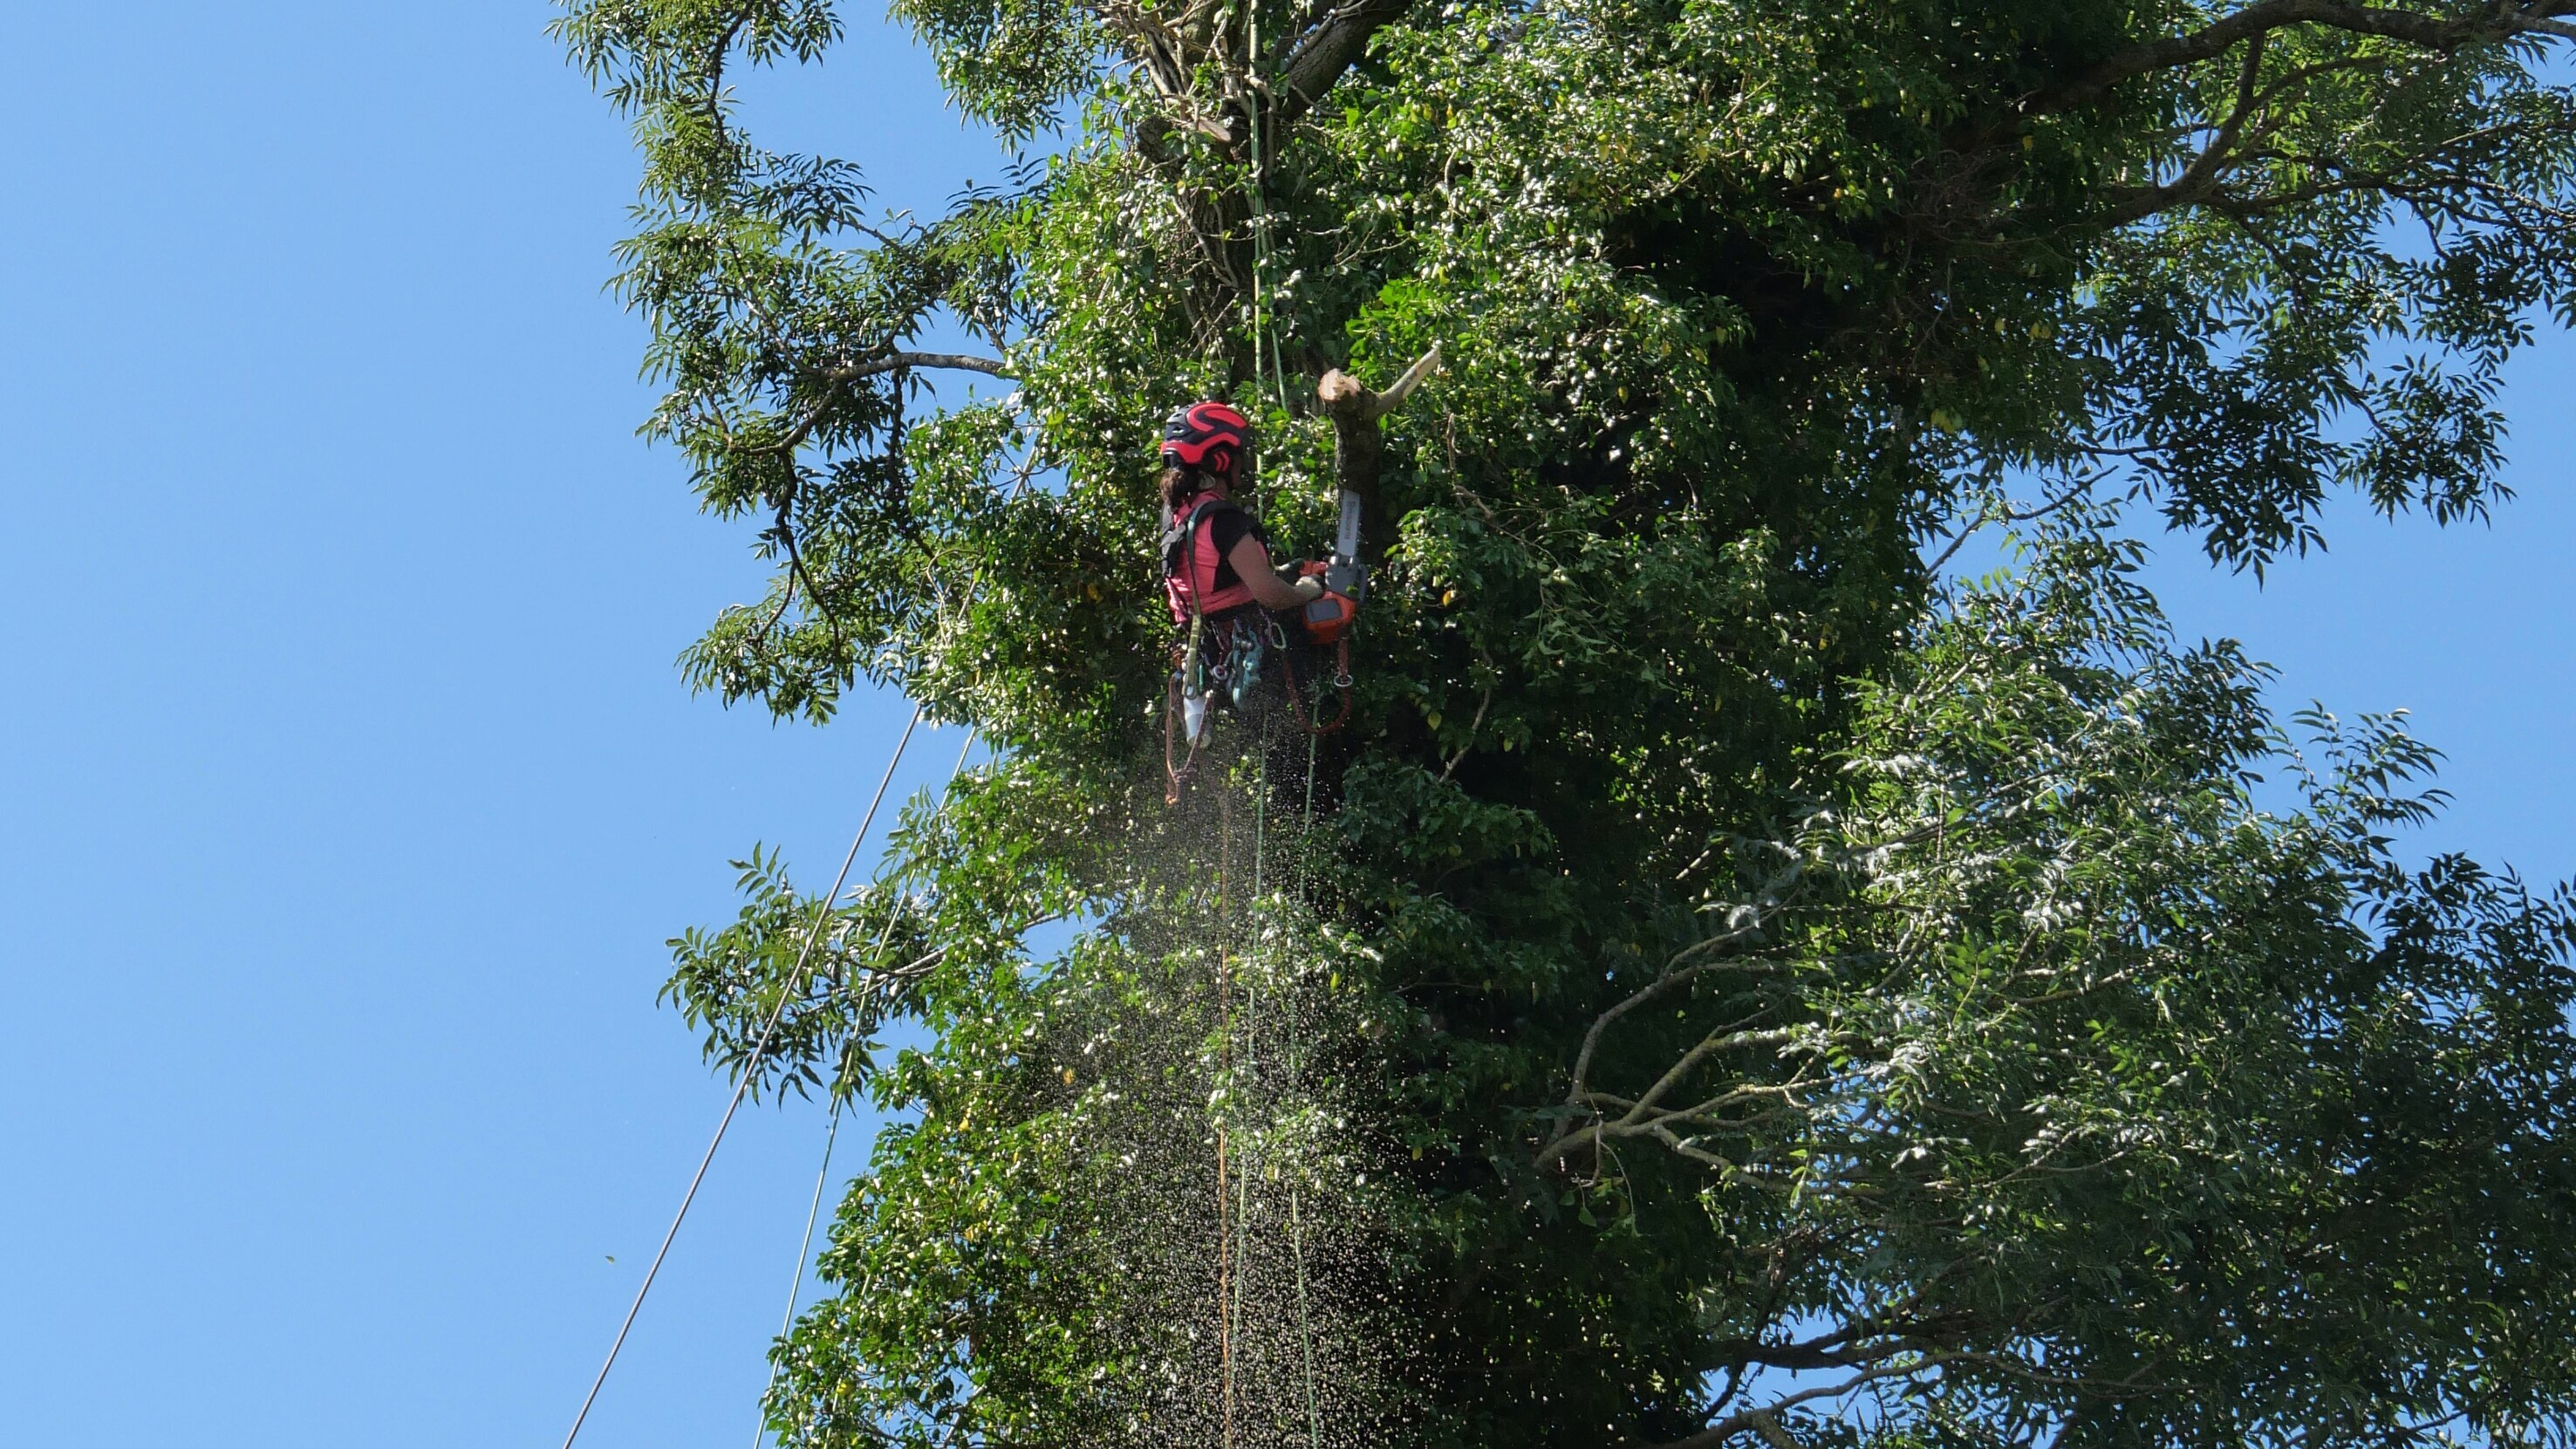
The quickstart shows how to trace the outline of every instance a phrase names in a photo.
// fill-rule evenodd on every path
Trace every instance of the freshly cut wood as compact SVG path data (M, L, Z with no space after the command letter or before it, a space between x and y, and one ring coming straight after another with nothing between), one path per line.
M1383 445L1379 421L1402 407L1416 388L1437 368L1441 349L1435 344L1382 392L1373 391L1340 369L1329 369L1318 384L1317 396L1324 412L1335 423L1335 472L1342 492L1361 499L1365 553L1362 561L1372 563L1383 549L1389 521L1378 497Z

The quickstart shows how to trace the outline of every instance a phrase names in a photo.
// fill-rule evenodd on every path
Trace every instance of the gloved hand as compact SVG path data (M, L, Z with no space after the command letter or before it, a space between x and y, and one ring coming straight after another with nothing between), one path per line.
M1292 587L1300 603L1309 603L1319 598L1326 592L1322 579L1316 575L1311 574L1298 578Z

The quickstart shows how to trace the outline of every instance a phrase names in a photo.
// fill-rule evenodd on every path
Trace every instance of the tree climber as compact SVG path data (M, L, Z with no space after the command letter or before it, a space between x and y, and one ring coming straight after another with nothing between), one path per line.
M1243 465L1250 425L1243 415L1225 402L1210 400L1180 408L1167 420L1160 449L1166 528L1161 551L1167 596L1175 627L1181 630L1167 704L1192 752L1205 740L1207 705L1216 698L1244 716L1272 708L1282 694L1295 708L1296 666L1288 651L1301 647L1313 626L1300 617L1273 618L1328 598L1321 561L1273 566L1265 532L1229 495ZM1175 792L1186 765L1170 766L1171 720L1167 718L1167 758ZM1350 609L1345 600L1327 611L1345 623ZM1269 665L1275 656L1280 666L1276 679Z

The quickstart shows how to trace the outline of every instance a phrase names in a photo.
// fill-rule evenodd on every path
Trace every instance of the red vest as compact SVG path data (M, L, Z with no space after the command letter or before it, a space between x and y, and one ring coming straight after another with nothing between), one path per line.
M1216 512L1235 507L1226 500L1200 494L1172 513L1163 551L1167 597L1176 627L1187 627L1194 613L1212 615L1253 603L1251 591L1241 580L1222 588L1216 586L1219 565L1224 561L1211 525Z

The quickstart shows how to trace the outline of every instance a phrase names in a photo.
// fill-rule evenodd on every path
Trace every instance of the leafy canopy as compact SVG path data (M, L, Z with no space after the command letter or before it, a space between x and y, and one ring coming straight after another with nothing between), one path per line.
M1204 1421L1204 1345L1172 1306L1208 1284L1145 1252L1134 1213L1166 1181L1139 1143L1267 1151L1291 1204L1331 1205L1362 1280L1334 1322L1382 1351L1381 1388L1305 1431L1426 1443L2231 1443L2453 1436L2566 1444L2576 1395L2569 902L2459 859L2401 864L2431 756L2388 718L2278 730L2243 659L2172 640L2132 581L2115 505L2147 508L2238 568L2309 550L2333 489L2448 523L2502 499L2497 377L2540 319L2570 320L2576 100L2550 67L2576 0L1894 0L1456 0L898 0L961 109L1030 148L1018 173L931 221L876 216L853 164L762 149L735 114L731 66L826 59L842 22L822 1L569 0L558 33L639 130L644 192L619 276L669 389L649 425L778 566L768 597L725 613L686 659L701 687L820 720L863 678L986 731L1006 760L911 816L889 881L845 904L824 969L797 980L781 941L813 903L756 857L741 921L682 938L672 991L737 1071L772 1008L788 1013L765 1075L874 1096L900 1120L844 1206L827 1266L841 1290L781 1345L772 1423L796 1444L1030 1445L1282 1432L1232 1395ZM1280 839L1298 889L1246 892L1240 836L1159 809L1151 718L1163 686L1150 439L1171 405L1215 392L1258 417L1261 509L1293 553L1327 537L1335 436L1311 385L1330 366L1379 381L1436 342L1447 370L1388 430L1353 724L1315 756L1321 814ZM1211 954L1315 1023L1286 1094L1245 1089L1256 1043L1207 992ZM2033 540L2015 570L1965 592L1934 583L1958 539L2003 522ZM1025 933L1060 918L1086 923L1072 948L1034 961ZM928 391L937 375L1007 378L1002 399ZM2288 772L2302 804L2264 809L2256 775ZM881 1050L896 1018L926 1025L929 1047Z

